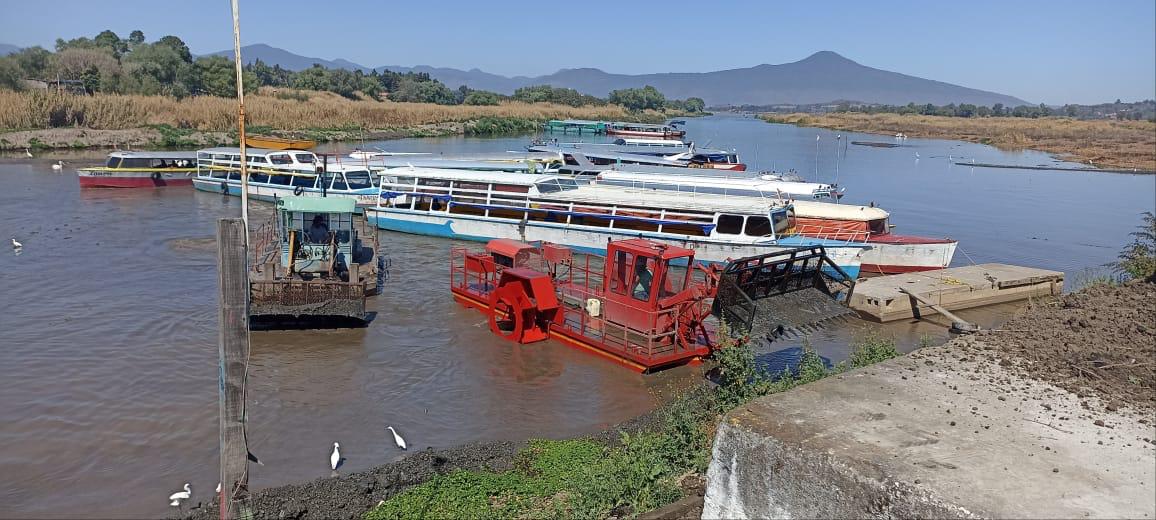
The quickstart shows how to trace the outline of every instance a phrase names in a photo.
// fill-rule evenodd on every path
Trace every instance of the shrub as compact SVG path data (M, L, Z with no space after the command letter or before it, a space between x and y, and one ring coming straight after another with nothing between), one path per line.
M1133 242L1120 252L1118 259L1113 265L1114 270L1118 273L1133 279L1142 279L1156 282L1156 216L1151 212L1144 212L1143 217L1143 224L1139 226L1137 231L1132 232Z

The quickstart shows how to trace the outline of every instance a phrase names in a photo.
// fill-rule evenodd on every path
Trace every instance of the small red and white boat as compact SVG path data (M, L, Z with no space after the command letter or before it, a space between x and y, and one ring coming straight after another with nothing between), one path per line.
M818 238L849 240L868 244L872 247L862 254L861 273L889 274L933 270L949 267L959 242L948 238L931 238L896 234L891 232L888 212L878 207L801 201L794 201L795 233Z
M117 151L110 153L105 164L101 166L78 169L79 184L83 188L134 188L176 186L190 186L197 170L197 157L195 151Z

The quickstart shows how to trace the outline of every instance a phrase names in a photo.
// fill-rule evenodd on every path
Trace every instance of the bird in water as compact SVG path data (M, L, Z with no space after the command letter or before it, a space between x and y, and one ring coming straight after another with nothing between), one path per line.
M386 428L389 429L393 436L395 443L399 448L403 450L407 450L407 445L405 441L395 430L391 425Z
M27 158L33 158L34 156L28 148L25 148L25 153Z
M11 240L12 246L14 250L18 250L22 249L23 245L20 241L19 243L14 237Z
M60 171L63 169L64 161L61 160L56 163L52 164L52 169L56 171Z
M222 487L220 482L219 481L214 492L219 494L221 491L221 487Z
M184 491L173 493L169 498L170 502L170 506L174 507L178 507L181 505L181 501L189 499L191 496L191 488L190 484L186 482L183 487Z
M920 158L920 156L918 152L915 152L915 158L918 159Z
M334 442L333 447L334 445L333 451L330 458L331 464L331 469L335 471L341 466L343 461L340 452L339 447L339 443Z

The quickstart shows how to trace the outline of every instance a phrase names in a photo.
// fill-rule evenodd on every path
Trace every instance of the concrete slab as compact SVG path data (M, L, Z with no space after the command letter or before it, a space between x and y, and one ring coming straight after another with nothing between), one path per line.
M1156 509L1156 433L1151 412L1108 411L1093 398L1079 397L1047 383L1021 378L990 359L970 359L954 353L950 343L757 400L728 414L720 424L710 465L703 518L988 517L1035 518L1155 518Z
M910 318L917 314L935 314L934 310L913 300L910 296L901 292L899 288L904 288L950 311L1051 295L1062 294L1064 276L1063 272L1004 264L989 263L970 266L869 278L859 281L848 304L852 308L873 319L884 322Z

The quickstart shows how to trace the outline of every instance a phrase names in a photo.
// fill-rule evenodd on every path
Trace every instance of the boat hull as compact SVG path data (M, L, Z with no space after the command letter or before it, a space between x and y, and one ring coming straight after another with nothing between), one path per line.
M78 184L83 188L148 188L178 186L191 186L195 172L121 172L99 171L78 171Z
M801 239L787 244L769 243L733 243L702 237L679 236L606 228L593 229L561 223L516 220L389 208L365 208L365 214L370 223L380 229L422 235L485 242L498 237L529 242L542 241L563 245L588 253L604 254L607 241L630 238L644 238L695 250L695 260L710 263L724 263L731 259L753 256L814 244ZM860 244L827 246L827 255L851 278L858 277L863 253L868 247Z
M958 243L950 240L911 239L905 240L899 236L897 240L879 239L869 239L867 243L873 247L862 255L862 269L863 273L891 274L934 270L946 268L950 265Z

